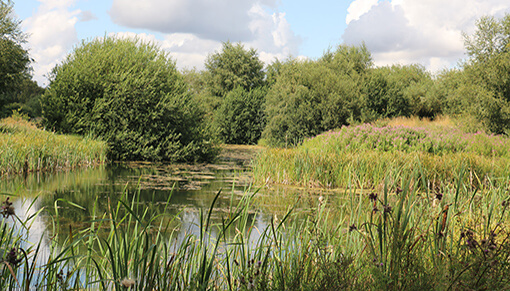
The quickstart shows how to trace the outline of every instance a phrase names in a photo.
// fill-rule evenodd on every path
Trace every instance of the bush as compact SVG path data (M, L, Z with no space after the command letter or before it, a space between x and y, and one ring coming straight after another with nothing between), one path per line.
M360 113L360 98L364 77L368 68L372 65L370 54L364 46L359 47L339 46L335 52L326 52L322 58L316 61L308 61L290 60L272 67L270 81L272 85L267 97L266 109L267 125L263 135L270 145L285 146L298 144L304 139L318 134L327 130L340 127L358 118Z
M222 104L216 113L217 115L216 121L218 125L220 136L226 144L256 144L260 137L265 125L264 102L267 89L263 87L258 88L247 91L240 86L227 94Z
M110 146L110 158L116 160L143 160L194 161L211 159L214 155L214 149L208 142L208 137L203 129L203 112L198 108L171 59L155 45L142 42L138 39L122 39L107 37L80 44L60 65L54 68L51 74L49 87L42 98L43 113L45 126L63 133L72 133L97 136L108 142Z

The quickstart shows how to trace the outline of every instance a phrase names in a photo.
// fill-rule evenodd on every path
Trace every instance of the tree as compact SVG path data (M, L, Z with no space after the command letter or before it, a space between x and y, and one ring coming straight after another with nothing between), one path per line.
M217 114L216 121L218 125L220 136L225 143L232 144L256 144L260 137L265 125L264 103L267 90L265 87L254 88L247 92L243 87L239 87L229 92L225 97L222 104L216 113Z
M264 84L264 78L263 63L259 60L257 51L252 48L247 51L241 43L234 44L226 41L223 45L221 52L217 52L208 56L206 60L205 67L209 74L208 85L213 95L221 97L225 96L236 87L240 87L247 91L260 86Z
M138 39L133 40L105 37L82 43L60 64L55 67L51 73L49 86L42 99L44 122L47 127L60 132L96 136L107 141L111 147L110 158L116 160L145 160L190 161L211 159L215 152L203 127L203 113L188 90L182 76L176 69L174 61L166 53L153 44L145 43Z
M427 84L430 86L432 82L431 78L423 66L415 65L408 65L404 66L398 65L393 66L374 68L367 75L364 86L362 113L362 122L370 121L380 118L417 115L426 116L433 115L431 105L427 105L428 100L426 100Z
M372 65L370 53L364 46L355 47L341 45L334 51L328 51L319 60L289 60L283 63L277 63L271 76L272 84L266 99L266 111L267 125L262 135L270 145L281 146L286 146L298 144L304 139L328 130L341 127L359 119L360 115L361 98L362 88L367 71Z
M462 76L464 80L452 94L463 101L457 103L465 105L463 111L474 116L485 125L487 129L495 133L510 133L510 13L499 19L492 17L483 17L477 21L475 33L470 36L464 33L465 45L469 58L463 65L463 71Z
M21 22L13 17L13 5L9 0L8 2L0 1L0 112L9 103L11 98L5 95L12 94L24 80L30 78L30 66L31 60L27 51L22 46L26 41L27 36L20 30Z

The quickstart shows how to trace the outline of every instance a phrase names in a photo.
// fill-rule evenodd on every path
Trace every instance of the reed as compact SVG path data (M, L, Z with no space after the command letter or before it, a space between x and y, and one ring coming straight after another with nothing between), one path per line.
M35 125L27 121L20 116L14 115L13 117L7 118L0 121L0 175L7 174L26 173L40 171L49 171L79 167L100 164L106 162L107 146L105 142L95 140L88 137L84 137L65 135L60 135L36 128Z
M465 167L469 172L468 178L475 187L494 177L503 177L510 174L510 139L502 136L488 135L482 132L467 133L442 123L427 125L411 127L401 125L393 126L381 126L366 124L358 126L345 127L337 131L328 132L303 142L300 146L290 149L267 149L257 156L254 165L254 175L257 183L295 184L300 186L338 188L346 187L351 178L360 186L367 187L381 187L384 178L391 172L408 173L419 167L429 184L422 187L435 187L437 183L450 183L454 180L456 168ZM351 177L352 172L356 173L356 177Z
M1 289L17 288L21 290L36 288L47 290L89 289L116 290L351 290L369 289L408 290L456 290L471 289L498 290L510 284L507 274L510 270L510 233L508 229L508 189L489 182L474 189L465 178L469 171L457 167L453 183L441 185L435 192L420 192L418 180L424 179L418 168L408 173L393 172L385 176L382 189L360 189L351 183L344 193L349 202L335 206L326 198L320 197L307 209L298 209L291 205L283 216L271 218L264 229L257 229L249 217L258 193L249 188L238 205L231 203L228 212L216 213L215 199L197 222L200 232L190 233L179 240L173 239L171 226L176 217L139 202L137 193L126 192L117 203L108 202L110 211L98 214L96 208L92 209L93 215L84 229L71 229L64 235L57 215L62 206L81 207L70 201L59 200L55 203L53 228L49 254L42 256L41 242L29 243L26 237L15 231L15 226L29 229L35 215L8 225L7 220L16 216L8 200L4 201L2 214L9 214L3 221L0 241L2 250ZM211 215L223 216L219 223L212 223ZM56 245L56 236L65 236L63 243ZM353 170L351 176L358 176Z

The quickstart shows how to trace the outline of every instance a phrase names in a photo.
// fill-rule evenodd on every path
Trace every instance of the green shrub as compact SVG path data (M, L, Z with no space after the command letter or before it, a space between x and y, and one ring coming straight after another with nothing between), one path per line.
M305 138L313 136L327 130L340 127L359 117L360 107L360 95L362 91L362 84L367 70L372 64L370 54L364 46L359 47L339 46L335 52L326 52L321 59L314 61L290 60L282 64L272 67L270 79L272 85L267 97L266 109L267 125L263 135L270 145L285 146L298 144Z
M264 102L267 89L263 87L258 88L247 91L240 86L227 94L222 104L216 113L217 114L216 121L218 125L220 136L226 144L256 144L260 137L263 129L265 125Z
M203 113L194 101L176 68L174 63L167 54L152 44L144 43L138 39L132 40L107 37L83 43L59 65L54 68L51 74L49 87L42 98L44 121L46 127L65 133L90 134L101 138L110 144L110 158L114 160L146 160L191 161L211 159L214 155L214 150L208 142L208 137L203 129Z

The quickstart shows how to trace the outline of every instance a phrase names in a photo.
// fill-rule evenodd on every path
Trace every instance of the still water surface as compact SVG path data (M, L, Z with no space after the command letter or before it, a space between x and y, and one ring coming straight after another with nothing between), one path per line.
M179 239L190 233L199 235L200 212L207 213L217 193L221 191L219 198L216 202L211 220L218 223L227 215L229 208L236 205L243 196L256 192L254 204L250 209L250 217L256 229L263 230L275 215L280 216L301 197L299 207L304 208L316 206L318 197L327 193L300 189L282 188L252 187L252 178L250 162L253 152L241 156L236 152L221 157L216 164L188 165L184 164L120 163L95 168L81 169L66 172L26 175L28 176L4 177L0 179L0 193L8 193L17 195L13 200L17 215L23 221L28 217L41 210L41 214L34 220L28 236L28 241L36 243L42 238L42 246L48 245L54 225L58 222L61 230L68 231L69 227L76 229L87 227L94 214L97 217L110 212L111 207L117 205L117 200L123 197L130 199L134 196L138 201L135 205L141 209L147 208L155 212L165 211L169 217L176 217L171 226L173 232L172 238ZM55 211L58 211L59 219L55 222ZM72 206L68 201L81 207Z

